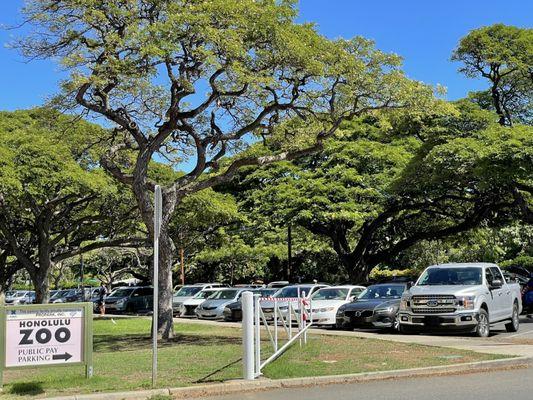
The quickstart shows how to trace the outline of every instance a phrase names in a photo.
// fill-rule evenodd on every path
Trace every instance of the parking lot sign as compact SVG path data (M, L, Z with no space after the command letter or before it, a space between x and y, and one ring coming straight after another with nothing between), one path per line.
M67 366L84 365L86 369L86 377L92 377L92 303L68 303L64 304L23 305L0 307L0 386L2 382L3 370L15 368L33 368L45 366Z

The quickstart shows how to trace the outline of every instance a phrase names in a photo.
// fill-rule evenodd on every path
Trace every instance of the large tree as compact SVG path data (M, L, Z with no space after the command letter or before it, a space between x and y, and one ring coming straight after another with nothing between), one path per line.
M516 119L531 123L531 110L533 98L533 29L496 24L476 29L461 39L458 46L453 53L452 60L461 61L463 65L459 70L469 77L483 77L489 81L490 87L487 92L478 92L472 97L485 105L487 96L491 101L491 107L496 111L501 125L512 125Z
M126 202L128 192L120 189L97 165L97 153L94 145L105 132L100 127L44 109L0 113L0 151L2 158L0 165L0 241L5 243L10 255L16 257L17 263L11 267L20 266L26 269L30 276L36 291L36 302L48 302L50 273L54 263L95 248L137 244L143 240L140 235L135 236L135 223L136 209Z
M401 253L420 241L444 238L486 224L498 226L520 219L531 224L532 209L533 133L530 127L522 126L507 128L491 122L494 116L465 101L457 103L459 113L438 116L397 113L359 120L343 126L334 139L326 141L324 152L292 161L262 168L251 168L241 173L241 180L246 190L238 196L244 207L281 225L294 222L315 234L329 239L347 276L353 283L366 281L373 267L394 262Z
M168 226L175 208L187 195L230 180L241 167L292 159L319 149L324 139L335 132L343 120L377 109L402 106L415 102L425 103L431 96L431 89L405 78L399 69L400 58L377 51L369 41L361 39L331 41L319 35L311 24L296 24L296 0L99 0L29 0L24 10L27 20L37 28L19 44L27 57L58 58L71 73L63 85L66 99L114 124L115 137L102 163L116 179L132 187L143 219L149 231L153 233L152 193L157 182L149 178L150 161L159 154L173 164L191 156L195 164L188 172L163 187L163 218L160 241L160 289L158 327L160 335L166 338L173 336L171 296L174 245L169 235ZM219 170L219 162L226 154L238 152L251 142L261 138L266 144L272 134L292 136L288 144L274 154L235 158L231 164Z

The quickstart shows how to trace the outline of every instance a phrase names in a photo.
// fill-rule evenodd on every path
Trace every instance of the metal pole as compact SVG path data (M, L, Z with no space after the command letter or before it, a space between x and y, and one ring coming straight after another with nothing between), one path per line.
M273 317L274 337L274 351L275 353L278 349L278 321L277 314L278 308L276 299L274 299Z
M259 376L261 373L260 366L261 356L260 345L261 347L260 328L260 314L259 310L260 306L260 294L255 294L254 297L254 310L255 344L255 376Z
M308 317L311 321L312 320L312 316L311 318L312 312L311 303L309 303L310 305L310 311L308 316L306 313L306 317L304 322L305 324L304 329L308 324L308 320L307 322ZM304 343L307 344L307 330L304 334ZM304 293L304 297L303 304L305 310L305 291Z
M243 349L243 378L246 380L254 380L254 346L253 307L253 293L248 291L243 293L242 298L242 313Z
M157 359L158 327L158 305L159 283L159 238L161 226L162 212L162 195L160 185L155 185L154 202L154 250L153 255L154 259L153 262L154 266L153 277L153 310L152 333L152 386L155 387L157 379Z

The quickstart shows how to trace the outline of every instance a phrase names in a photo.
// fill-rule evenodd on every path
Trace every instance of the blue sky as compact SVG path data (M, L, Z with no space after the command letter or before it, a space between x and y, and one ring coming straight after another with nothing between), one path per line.
M427 0L384 0L380 1L340 0L300 0L300 21L317 23L320 32L331 38L360 35L375 40L377 47L385 51L398 53L405 58L405 70L410 77L432 84L440 83L448 88L448 99L463 98L468 91L484 88L483 82L464 78L456 72L458 65L449 61L450 55L458 40L471 29L499 22L524 27L533 27L533 1L527 0L462 0L447 0L443 1ZM40 104L57 90L57 84L61 77L60 69L53 61L35 61L25 64L16 52L5 47L11 36L22 32L0 30L0 110L10 110L35 106ZM13 25L22 20L18 12L23 0L0 0L0 24Z

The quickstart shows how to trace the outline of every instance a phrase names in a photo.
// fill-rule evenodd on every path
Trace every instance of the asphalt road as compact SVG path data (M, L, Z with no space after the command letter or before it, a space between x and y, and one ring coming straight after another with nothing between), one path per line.
M497 324L491 327L491 337L502 338L530 339L533 339L533 318L529 318L525 316L520 316L520 327L518 332L514 333L508 333L506 332L504 324Z
M292 389L283 389L261 392L238 394L205 398L204 400L333 400L339 399L346 400L405 400L500 400L504 399L521 400L531 400L533 396L533 368L506 371L447 376L380 381L363 383L322 386Z

